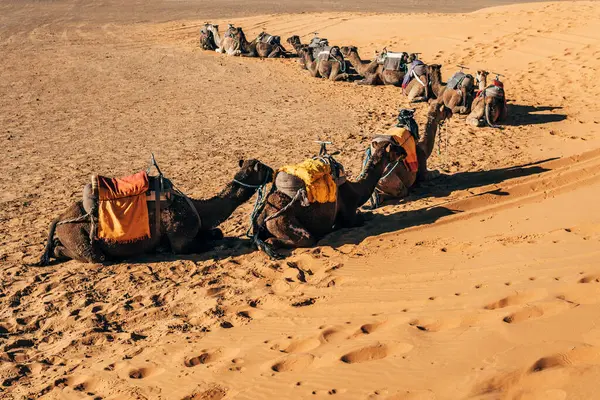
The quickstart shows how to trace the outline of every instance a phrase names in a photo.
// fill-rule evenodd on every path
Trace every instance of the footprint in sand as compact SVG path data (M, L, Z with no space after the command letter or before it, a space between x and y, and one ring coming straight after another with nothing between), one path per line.
M503 321L507 323L517 323L527 321L527 320L539 318L543 316L548 316L555 315L569 308L575 307L579 304L575 304L564 299L558 299L555 301L542 303L525 307L525 308L508 315L503 318Z
M354 350L344 355L340 359L341 361L348 364L360 363L383 359L392 354L405 353L411 350L413 346L407 343L391 344L376 343L376 344L364 347Z
M163 372L163 370L152 366L148 366L150 367L143 367L130 370L128 374L129 378L134 379L143 379L148 378L148 377L157 375Z
M484 307L487 310L493 310L507 307L516 305L520 305L528 302L540 299L547 296L547 291L543 290L534 291L522 293L518 293L503 298L497 301L490 303Z
M424 319L419 319L409 322L409 325L414 326L418 329L422 331L431 332L439 332L456 328L461 326L462 321L458 318L450 318L436 319L422 318Z
M220 360L228 359L232 359L239 353L239 349L216 348L212 349L202 350L200 355L189 358L184 361L184 365L187 367L194 367L201 364L208 364L216 362Z
M322 338L323 342L328 343L334 343L342 341L348 339L349 335L348 331L342 328L336 327L332 327L326 329L322 332L320 337Z
M594 274L592 275L587 275L581 278L578 282L581 283L596 283L600 282L600 275Z
M306 353L302 354L297 354L291 355L277 362L271 366L271 369L276 372L282 372L299 371L307 369L311 365L312 365L315 359L314 355Z
M303 353L315 349L321 345L321 341L317 338L304 338L306 339L301 339L293 341L283 350L283 352L290 353Z

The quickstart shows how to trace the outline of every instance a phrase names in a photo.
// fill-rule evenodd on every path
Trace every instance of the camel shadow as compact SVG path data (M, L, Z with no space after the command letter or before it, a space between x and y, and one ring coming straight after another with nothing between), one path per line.
M433 206L415 210L403 211L385 215L368 212L364 213L366 221L364 226L350 229L343 229L334 232L322 239L319 244L336 248L348 244L359 244L369 237L434 223L441 218L463 212L444 206ZM417 188L406 199L384 202L384 205L402 203L430 197L439 198L446 197L455 191L470 189L499 183L511 179L544 173L551 170L540 165L541 164L558 158L553 158L518 166L497 169L488 171L464 172L451 175L444 175ZM475 195L480 196L488 194L493 194L497 196L507 196L508 193L499 188Z
M539 114L542 112L558 110L562 109L562 107L552 106L536 106L513 104L508 104L508 116L507 121L503 124L507 126L519 126L543 124L562 121L566 119L568 115L555 113L549 114Z

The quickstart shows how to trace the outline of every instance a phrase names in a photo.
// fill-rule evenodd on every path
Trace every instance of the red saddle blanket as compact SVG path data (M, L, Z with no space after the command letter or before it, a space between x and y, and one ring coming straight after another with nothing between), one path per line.
M146 196L149 186L147 173L143 171L133 175L121 178L110 178L102 176L93 176L92 181L94 192L98 194L98 226L97 237L107 241L118 242L131 242L150 237L150 229Z

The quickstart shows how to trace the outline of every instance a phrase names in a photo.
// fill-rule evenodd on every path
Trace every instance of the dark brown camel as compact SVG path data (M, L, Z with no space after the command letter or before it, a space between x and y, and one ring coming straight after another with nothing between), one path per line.
M357 213L357 209L369 200L386 167L391 163L394 163L407 155L403 148L389 143L376 143L372 145L371 156L367 160L360 177L355 181L348 180L339 186L337 202L323 203L311 203L307 206L303 206L298 200L285 211L276 216L275 215L293 200L283 192L276 190L267 197L266 205L258 219L258 235L267 245L276 248L310 247L316 244L322 237L336 229L344 227L354 227L362 223L361 215ZM269 219L272 214L275 218Z
M438 128L444 121L452 116L452 111L441 102L437 101L433 101L430 105L424 130L416 147L418 164L418 170L414 172L409 170L404 163L400 163L390 174L386 174L385 178L380 180L377 186L377 193L382 201L388 198L401 198L407 196L410 188L419 182L426 181L439 176L439 171L429 171L427 167L427 161L433 151Z
M201 28L200 33L200 37L199 41L200 47L204 50L215 50L217 47L214 37L213 32L209 28L212 24L205 23L203 27ZM217 28L218 30L218 25Z
M364 77L364 79L357 82L358 84L369 85L376 85L380 84L387 85L401 86L405 74L405 70L394 70L386 69L383 64L379 64L377 60L369 61L364 61L361 59L355 46L345 46L341 48L342 54L352 65L358 74ZM408 61L408 54L405 59L402 60L405 65Z
M322 59L320 56L315 59L311 48L305 47L300 48L300 56L312 77L320 77L335 81L346 80L349 78L349 74L345 72L346 70L346 63L339 47L335 46L328 49L329 55L327 59Z
M74 259L82 262L99 263L110 260L117 260L155 251L160 246L168 246L174 254L186 254L204 251L210 248L209 241L222 238L222 233L217 227L230 216L237 207L250 199L257 189L271 180L273 173L272 169L256 160L240 161L241 168L230 183L217 195L209 199L201 200L189 199L198 213L192 209L190 203L183 196L174 194L172 203L161 211L161 224L160 235L130 243L111 243L97 239L90 243L90 221L60 224L60 222L86 216L81 200L74 204L52 222L45 251L40 261L40 265L48 265L51 256L59 260ZM153 207L149 207L150 231L154 232L155 220Z

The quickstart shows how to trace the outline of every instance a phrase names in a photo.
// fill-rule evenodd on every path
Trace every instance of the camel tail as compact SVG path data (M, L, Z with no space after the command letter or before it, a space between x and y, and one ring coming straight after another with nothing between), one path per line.
M47 266L50 262L50 257L53 252L54 248L54 237L56 229L59 222L59 218L57 218L51 222L49 229L49 232L46 246L44 252L39 261L37 265L40 266Z

